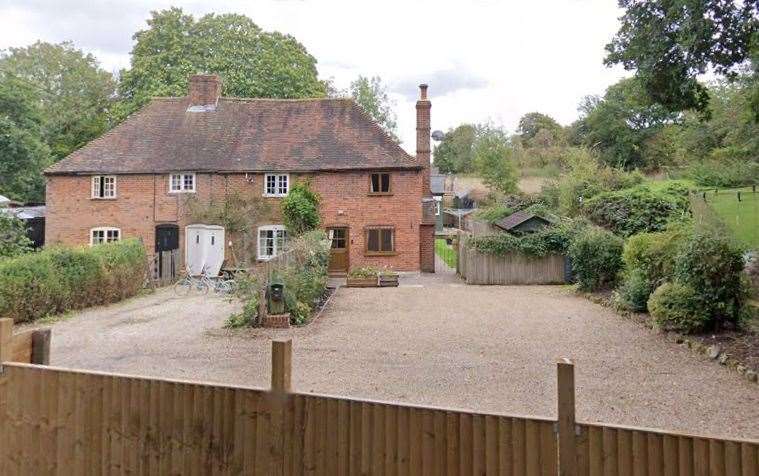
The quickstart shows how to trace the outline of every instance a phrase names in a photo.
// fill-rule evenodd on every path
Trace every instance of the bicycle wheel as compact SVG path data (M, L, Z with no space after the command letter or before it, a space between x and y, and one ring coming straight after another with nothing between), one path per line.
M174 286L174 291L176 295L183 296L187 296L191 291L194 286L194 284L190 278L184 278L176 283Z

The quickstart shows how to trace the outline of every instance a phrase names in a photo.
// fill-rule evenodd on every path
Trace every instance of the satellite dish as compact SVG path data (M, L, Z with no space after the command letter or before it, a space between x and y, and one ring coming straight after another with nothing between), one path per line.
M433 140L438 141L438 142L443 140L445 135L442 131L438 130L432 132L431 136Z

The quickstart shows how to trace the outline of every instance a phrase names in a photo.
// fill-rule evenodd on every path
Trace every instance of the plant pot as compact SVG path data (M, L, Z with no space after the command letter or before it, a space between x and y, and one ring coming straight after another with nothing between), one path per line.
M385 274L379 276L379 287L397 287L399 284L399 279L398 274Z
M378 281L377 277L352 277L348 276L346 280L347 287L378 287Z

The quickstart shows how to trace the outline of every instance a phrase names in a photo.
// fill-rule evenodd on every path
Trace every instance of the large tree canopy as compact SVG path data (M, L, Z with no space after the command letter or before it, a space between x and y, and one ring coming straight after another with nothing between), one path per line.
M121 73L120 95L126 100L123 114L129 113L153 96L181 96L186 94L188 75L199 73L216 73L222 77L224 94L228 96L286 98L321 97L326 94L326 85L317 78L316 61L295 38L275 32L265 32L246 16L237 14L206 15L197 20L179 8L153 12L148 22L149 28L138 32L133 37L136 43L132 51L132 68Z
M42 141L48 145L55 161L59 159L101 134L109 127L109 107L114 103L115 83L113 76L100 68L95 57L75 48L72 43L53 44L38 42L30 46L22 48L12 48L0 56L0 82L15 79L28 85L40 106L38 119Z
M434 164L442 173L461 173L472 172L474 169L474 156L473 147L477 134L477 127L470 124L463 124L447 132L441 142L434 147Z
M732 78L759 47L759 4L755 1L713 0L619 0L619 6L625 9L620 28L613 40L607 46L606 64L622 64L627 70L635 70L637 77L652 100L672 111L691 109L706 112L708 107L708 92L705 86L698 82L697 76L711 70L720 75Z
M369 115L372 119L376 122L392 137L398 142L396 115L392 108L392 104L388 96L386 87L382 83L381 78L376 76L371 78L360 76L350 84L348 95L356 101Z
M545 114L537 112L532 112L524 115L520 120L518 125L517 132L525 146L537 145L545 147L551 145L556 145L564 140L564 131L561 125L553 118Z

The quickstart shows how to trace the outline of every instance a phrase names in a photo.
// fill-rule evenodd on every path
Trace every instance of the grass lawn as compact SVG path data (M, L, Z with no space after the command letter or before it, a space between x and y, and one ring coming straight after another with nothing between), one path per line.
M435 239L435 251L438 256L440 256L447 265L452 268L456 268L457 259L457 255L456 250L446 244L446 239Z
M711 192L706 192L706 201L725 223L730 227L741 242L754 249L759 249L759 191L753 193L751 187L741 189L721 190L717 193ZM738 201L737 194L741 191L741 201Z

